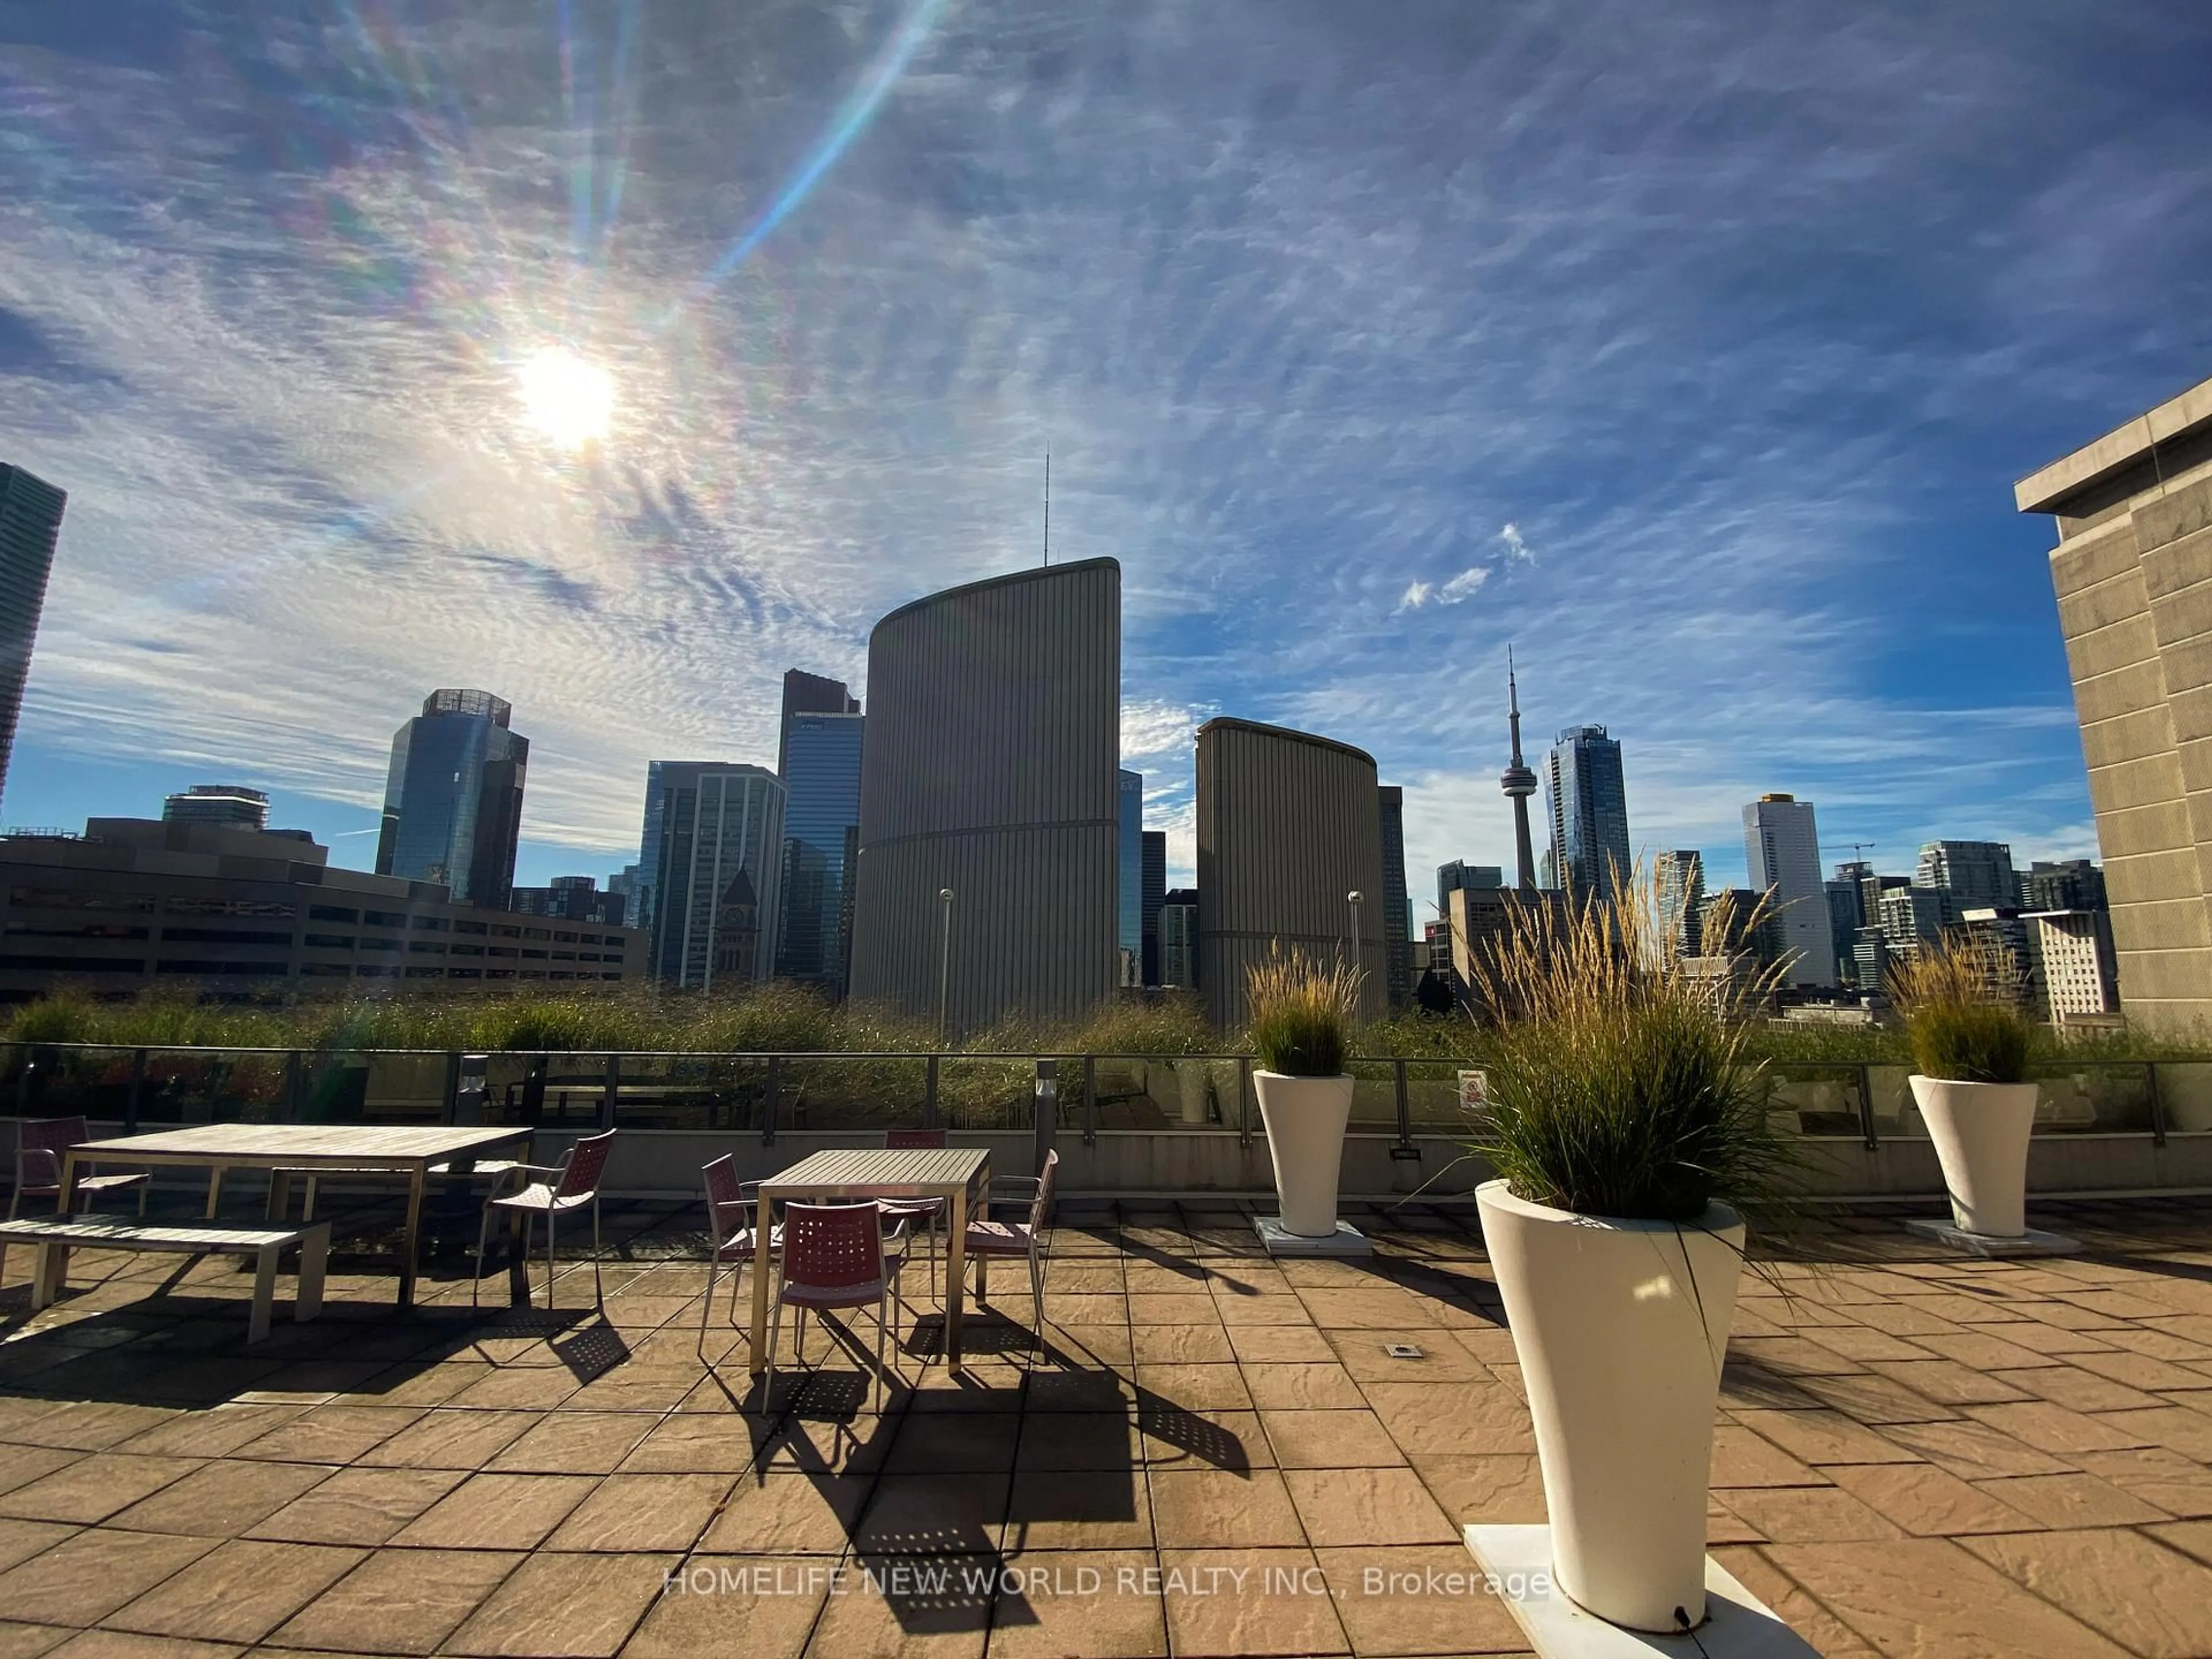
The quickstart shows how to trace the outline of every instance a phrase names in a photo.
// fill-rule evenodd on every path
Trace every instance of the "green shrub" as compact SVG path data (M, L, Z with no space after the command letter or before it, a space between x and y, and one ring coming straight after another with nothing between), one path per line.
M1923 951L1892 973L1891 994L1904 1012L1912 1060L1921 1075L1943 1080L2009 1084L2027 1080L2034 1029L2019 1006L2018 969L2008 953L1987 941L1972 938L1955 938Z
M1788 1196L1797 1153L1769 1121L1765 1067L1747 1052L1748 1029L1740 1016L1765 996L1774 978L1736 962L1720 977L1693 971L1668 948L1656 889L1638 878L1617 905L1585 902L1565 915L1534 908L1516 914L1497 951L1480 965L1484 1000L1498 1023L1487 1068L1489 1103L1473 1149L1489 1159L1518 1198L1556 1208L1612 1218L1692 1222L1716 1202L1741 1210L1773 1207ZM1739 932L1718 931L1723 939L1754 935L1758 916Z
M1267 960L1249 969L1247 981L1249 1017L1248 1041L1261 1069L1291 1076L1317 1077L1342 1075L1350 1049L1363 974L1346 963L1323 969L1302 953L1272 951Z

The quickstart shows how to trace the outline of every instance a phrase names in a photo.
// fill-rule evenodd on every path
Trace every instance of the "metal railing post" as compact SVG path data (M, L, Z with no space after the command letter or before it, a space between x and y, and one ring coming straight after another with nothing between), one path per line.
M302 1083L302 1053L295 1048L286 1051L283 1095L280 1109L280 1121L295 1125L301 1120Z
M1249 1148L1253 1139L1249 1108L1250 1082L1250 1061L1249 1057L1240 1055L1237 1059L1237 1119L1241 1147Z
M939 1096L939 1073L940 1056L934 1052L927 1056L922 1127L926 1129L934 1130L941 1127Z
M138 1133L141 1115L143 1091L148 1066L148 1051L143 1048L135 1051L133 1066L125 1109L125 1133L128 1135Z
M459 1097L462 1070L462 1054L458 1051L448 1051L446 1055L446 1069L442 1103L442 1122L450 1127L461 1121L459 1113Z
M2146 1061L2145 1066L2148 1102L2154 1148L2163 1149L2166 1142L2166 1128L2161 1093L2160 1090L2157 1061Z
M1097 1085L1096 1055L1087 1054L1083 1056L1083 1142L1085 1146L1096 1146L1099 1124Z
M1877 1150L1879 1143L1872 1095L1870 1067L1862 1065L1857 1067L1859 1087L1859 1106L1863 1133L1866 1147L1870 1152Z
M1058 1111L1057 1091L1057 1058L1047 1057L1036 1059L1032 1102L1033 1168L1041 1171L1055 1143Z
M618 1053L606 1055L604 1084L598 1116L598 1128L602 1132L615 1128L620 1084L621 1057Z
M763 1146L772 1146L775 1143L780 1103L780 1067L778 1057L771 1054L768 1057L767 1072L763 1093L762 1119Z
M1395 1079L1396 1127L1399 1146L1410 1147L1412 1142L1409 1096L1407 1062L1402 1057L1393 1060Z

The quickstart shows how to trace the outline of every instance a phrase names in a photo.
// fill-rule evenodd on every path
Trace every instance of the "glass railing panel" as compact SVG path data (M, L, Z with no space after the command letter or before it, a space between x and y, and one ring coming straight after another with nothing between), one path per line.
M285 1057L282 1053L228 1051L212 1049L171 1050L149 1049L147 1069L141 1093L139 1119L142 1127L231 1121L273 1122L284 1115Z
M2156 1089L2166 1129L2168 1133L2212 1133L2212 1063L2192 1061L2160 1061L2154 1067Z
M332 1091L329 1104L338 1111L351 1104L350 1091L359 1091L356 1121L376 1124L417 1126L442 1124L446 1120L450 1060L447 1053L377 1051L343 1065L322 1086Z
M1863 1136L1861 1073L1856 1066L1791 1066L1787 1073L1776 1073L1769 1101L1769 1120L1775 1130L1800 1138L1859 1138Z
M2038 1079L2039 1088L2034 1133L2039 1135L2075 1133L2150 1133L2153 1127L2148 1066L2142 1063L2103 1063L2045 1071Z
M1029 1060L990 1060L945 1054L939 1061L939 1104L940 1122L949 1130L1004 1130L1029 1128L1035 1121L1036 1065ZM1056 1096L1057 1121L1064 1132L1080 1132L1083 1120L1083 1073L1080 1060L1062 1059L1058 1069Z

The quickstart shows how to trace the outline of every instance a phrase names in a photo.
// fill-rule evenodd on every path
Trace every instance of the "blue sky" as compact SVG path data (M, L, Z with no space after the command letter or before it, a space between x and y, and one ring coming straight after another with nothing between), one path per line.
M1857 840L1895 870L1930 836L2006 837L2023 859L2095 847L2039 522L2012 512L2011 481L2212 373L2212 12L2197 3L1962 0L1951 5L1150 0L1089 9L1032 1L256 0L0 1L0 452L72 492L3 811L15 824L153 811L161 792L202 780L258 783L346 862L367 863L392 730L440 684L493 689L533 742L521 878L613 868L634 855L645 762L665 755L774 761L776 684L788 665L863 680L867 628L896 604L1037 556L1041 455L1053 452L1054 554L1117 556L1125 573L1125 748L1188 865L1192 729L1215 712L1294 724L1363 745L1405 787L1415 895L1443 858L1504 862L1503 661L1515 644L1530 733L1598 720L1623 741L1636 842L1706 848L1713 878L1741 873L1740 805L1770 788L1814 799L1831 861ZM521 420L520 370L554 346L605 368L615 389L605 441L572 453Z

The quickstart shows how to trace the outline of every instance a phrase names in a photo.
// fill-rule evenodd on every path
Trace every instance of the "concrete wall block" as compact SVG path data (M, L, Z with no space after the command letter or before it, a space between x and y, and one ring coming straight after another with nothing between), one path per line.
M2124 812L2132 808L2185 801L2187 791L2180 773L2179 757L2169 747L2165 752L2152 754L2142 758L2090 768L2091 794L2101 824L2105 814ZM2107 836L2105 849L2109 856L2119 856L2139 849L2130 846L2117 845Z
M2137 542L2154 592L2159 591L2159 580L2152 570L2153 562L2185 542L2202 539L2203 533L2212 528L2212 478L2201 478L2177 488L2170 485L2165 495L2138 500L2131 514ZM2200 545L2192 555L2198 574L2183 580L2203 580L2212 574L2212 546Z
M2100 709L2093 714L2085 709L2081 720L2081 740L2086 762L2091 769L2105 768L2148 757L2172 754L2177 739L2167 704L2161 702L2125 712Z
M2121 621L2086 634L2067 635L2065 644L2070 673L2075 684L2078 703L2081 683L2139 663L2160 659L2160 642L2147 607Z
M2141 613L2150 602L2139 566L2109 580L2059 599L2058 605L2063 632L2069 639L2112 625Z
M2135 573L2140 550L2131 519L2121 518L2080 533L2052 550L2050 558L2054 592L2062 599L2097 585Z

